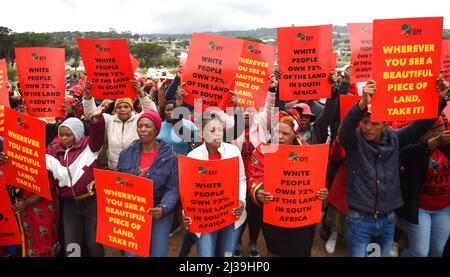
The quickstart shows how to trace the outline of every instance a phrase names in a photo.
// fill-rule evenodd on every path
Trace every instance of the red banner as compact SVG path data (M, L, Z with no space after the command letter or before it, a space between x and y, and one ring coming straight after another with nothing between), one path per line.
M351 55L350 62L352 65L352 72L351 77L352 83L365 82L371 79L372 63L372 41L373 27L372 23L349 23L347 24L350 40Z
M4 59L0 59L0 136L4 137L3 136L4 126L4 107L10 107L9 100L9 92L7 88L7 84L8 80L7 71L6 60Z
M9 100L9 92L7 87L8 79L6 61L5 59L0 59L0 106L5 106L10 107Z
M130 57L133 74L136 71L139 65L139 62L134 56L130 54Z
M337 60L338 56L336 52L333 51L331 55L331 60L330 65L331 63L330 69L331 67L332 71L335 71L337 66Z
M207 233L216 231L231 224L238 219L232 213L232 209L239 207L239 158L235 158L209 161L193 159L182 155L178 155L179 171L179 182L181 201L185 216L192 218L192 225L189 226L189 231L195 233Z
M23 95L28 114L35 117L64 117L65 112L60 109L64 103L65 91L65 48L60 48L31 47L33 48L15 48L15 55L21 91Z
M232 104L229 101L231 95L230 91L234 89L236 75L239 59L242 49L243 41L239 39L218 36L205 34L193 33L189 49L186 65L183 71L183 75L182 79L186 84L184 88L188 94L184 99L187 104L194 105L195 99L200 99L202 103L202 108L214 106L224 109Z
M329 83L329 72L335 69L332 66L332 25L324 25L320 26L277 28L278 44L279 68L281 73L280 86L280 100L307 100L325 98L331 97L331 87Z
M150 252L151 233L152 223L152 216L147 213L148 209L153 208L153 181L148 179L123 173L95 169L94 172L97 196L97 209L98 213L96 242L134 253L140 256L148 257Z
M46 166L45 148L45 122L24 114L18 112L9 108L5 108L4 151L8 157L8 161L4 166L5 177L6 184L17 186L48 199L52 200Z
M340 95L340 122L342 123L343 120L346 114L354 104L358 102L361 97L362 96L344 95Z
M373 53L372 76L377 84L377 91L372 100L372 121L414 120L437 117L439 95L436 88L436 80L440 69L443 17L434 17L432 18L410 18L383 20L374 20L373 27Z
M17 220L14 214L11 209L12 205L8 195L6 187L4 185L0 185L0 246L5 245L16 245L22 243L22 239L18 225Z
M441 58L442 56L441 63L441 68L444 80L446 80L450 82L450 40L443 40L442 45L442 51Z
M274 65L276 48L274 46L245 40L243 42L243 47L241 56L239 60L238 69L236 76L235 88L234 90L237 96L239 105L244 108L249 107L254 107L258 110L259 107L264 107L269 86L269 81L270 75L273 70Z
M128 41L125 39L90 39L78 38L77 41L86 71L88 80L92 82L91 94L98 99L105 99L130 98L134 99L136 96L136 92L132 87L132 80L134 80L133 70L128 47Z
M268 224L286 228L297 228L317 223L321 220L322 206L322 201L318 199L317 194L319 189L325 187L326 179L326 170L328 159L329 145L325 144L300 146L286 145L272 145L268 147L278 147L277 151L273 151L269 149L265 150L264 185L264 191L270 192L274 197L274 201L264 204L263 211L263 221Z

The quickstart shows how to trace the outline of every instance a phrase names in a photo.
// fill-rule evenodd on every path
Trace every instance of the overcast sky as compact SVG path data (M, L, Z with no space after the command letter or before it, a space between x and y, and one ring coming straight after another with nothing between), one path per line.
M37 32L68 31L107 31L111 28L115 28L118 32L127 31L140 34L149 33L185 33L211 31L236 30L245 30L263 27L303 26L327 24L344 25L348 22L370 22L374 19L410 17L444 16L444 28L450 28L450 0L442 0L306 0L181 0L62 0L8 0L1 3L0 26L6 26L16 32L32 31Z

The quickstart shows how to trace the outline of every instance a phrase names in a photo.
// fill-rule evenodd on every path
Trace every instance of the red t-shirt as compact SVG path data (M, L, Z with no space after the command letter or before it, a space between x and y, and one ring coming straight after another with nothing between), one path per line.
M420 202L419 207L426 210L435 211L441 210L448 206L450 202L450 194L449 190L450 180L450 162L446 155L437 148L430 156L425 182L422 186L420 192Z
M245 129L245 140L242 146L242 150L241 153L243 161L246 174L246 176L249 176L248 167L249 163L251 159L251 156L255 148L254 147L252 143L250 142L249 137L249 130L247 129Z
M158 149L152 152L148 153L146 153L142 152L139 166L142 172L140 176L145 176L147 172L152 165L156 157L159 152L159 146Z
M208 156L209 160L219 160L221 159L221 155L218 151L217 153L211 154L209 152Z

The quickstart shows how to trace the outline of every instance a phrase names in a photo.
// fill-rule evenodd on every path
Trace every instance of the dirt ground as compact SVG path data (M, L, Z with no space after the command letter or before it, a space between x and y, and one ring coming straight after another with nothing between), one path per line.
M319 234L320 230L320 224L317 225L312 252L312 257L342 257L346 256L346 250L345 241L343 237L339 237L336 245L336 251L332 254L328 254L325 250L325 242L321 239ZM179 253L183 238L184 230L180 230L180 231L174 234L174 236L169 239L169 244L168 257L177 257ZM257 244L261 257L266 257L267 255L266 246L261 232L258 238ZM243 253L242 254L244 257L248 256L248 229L246 228L243 235L242 240ZM111 257L120 257L121 255L119 250L105 246L106 250L106 256ZM196 251L195 246L193 246L190 254L191 258L196 256Z

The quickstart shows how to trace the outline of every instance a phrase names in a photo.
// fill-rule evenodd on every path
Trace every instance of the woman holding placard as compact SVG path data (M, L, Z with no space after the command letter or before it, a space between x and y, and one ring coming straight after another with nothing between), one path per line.
M263 223L262 230L266 243L269 254L269 256L277 256L306 257L310 256L315 230L315 224L298 228L285 228ZM258 146L252 156L252 159L249 165L249 169L250 173L248 185L252 200L259 206L274 200L274 196L264 190L264 148L268 145L263 143ZM294 145L307 145L307 143L299 138L301 123L301 113L296 109L291 109L279 112L279 121L276 125L273 139L277 144ZM318 199L323 200L327 197L328 189L322 188L317 193Z
M233 209L232 214L239 218L235 222L217 231L208 233L196 233L197 255L200 257L219 257L232 256L234 252L243 224L246 218L245 203L246 205L246 181L244 165L239 148L231 144L223 142L224 132L224 123L212 113L204 112L202 119L202 134L204 143L189 153L187 157L203 160L218 160L239 157L239 206ZM191 225L193 221L191 217L185 217L184 221L187 226Z
M139 139L135 140L131 145L120 153L119 160L117 167L118 171L140 176L149 179L153 180L154 207L147 211L153 216L152 227L152 233L150 247L150 256L155 257L163 257L167 255L169 234L174 214L174 208L179 198L178 177L178 167L177 158L172 146L157 138L161 129L162 119L156 111L150 110L141 114L137 121L137 132ZM136 255L125 251L125 256L134 256Z

